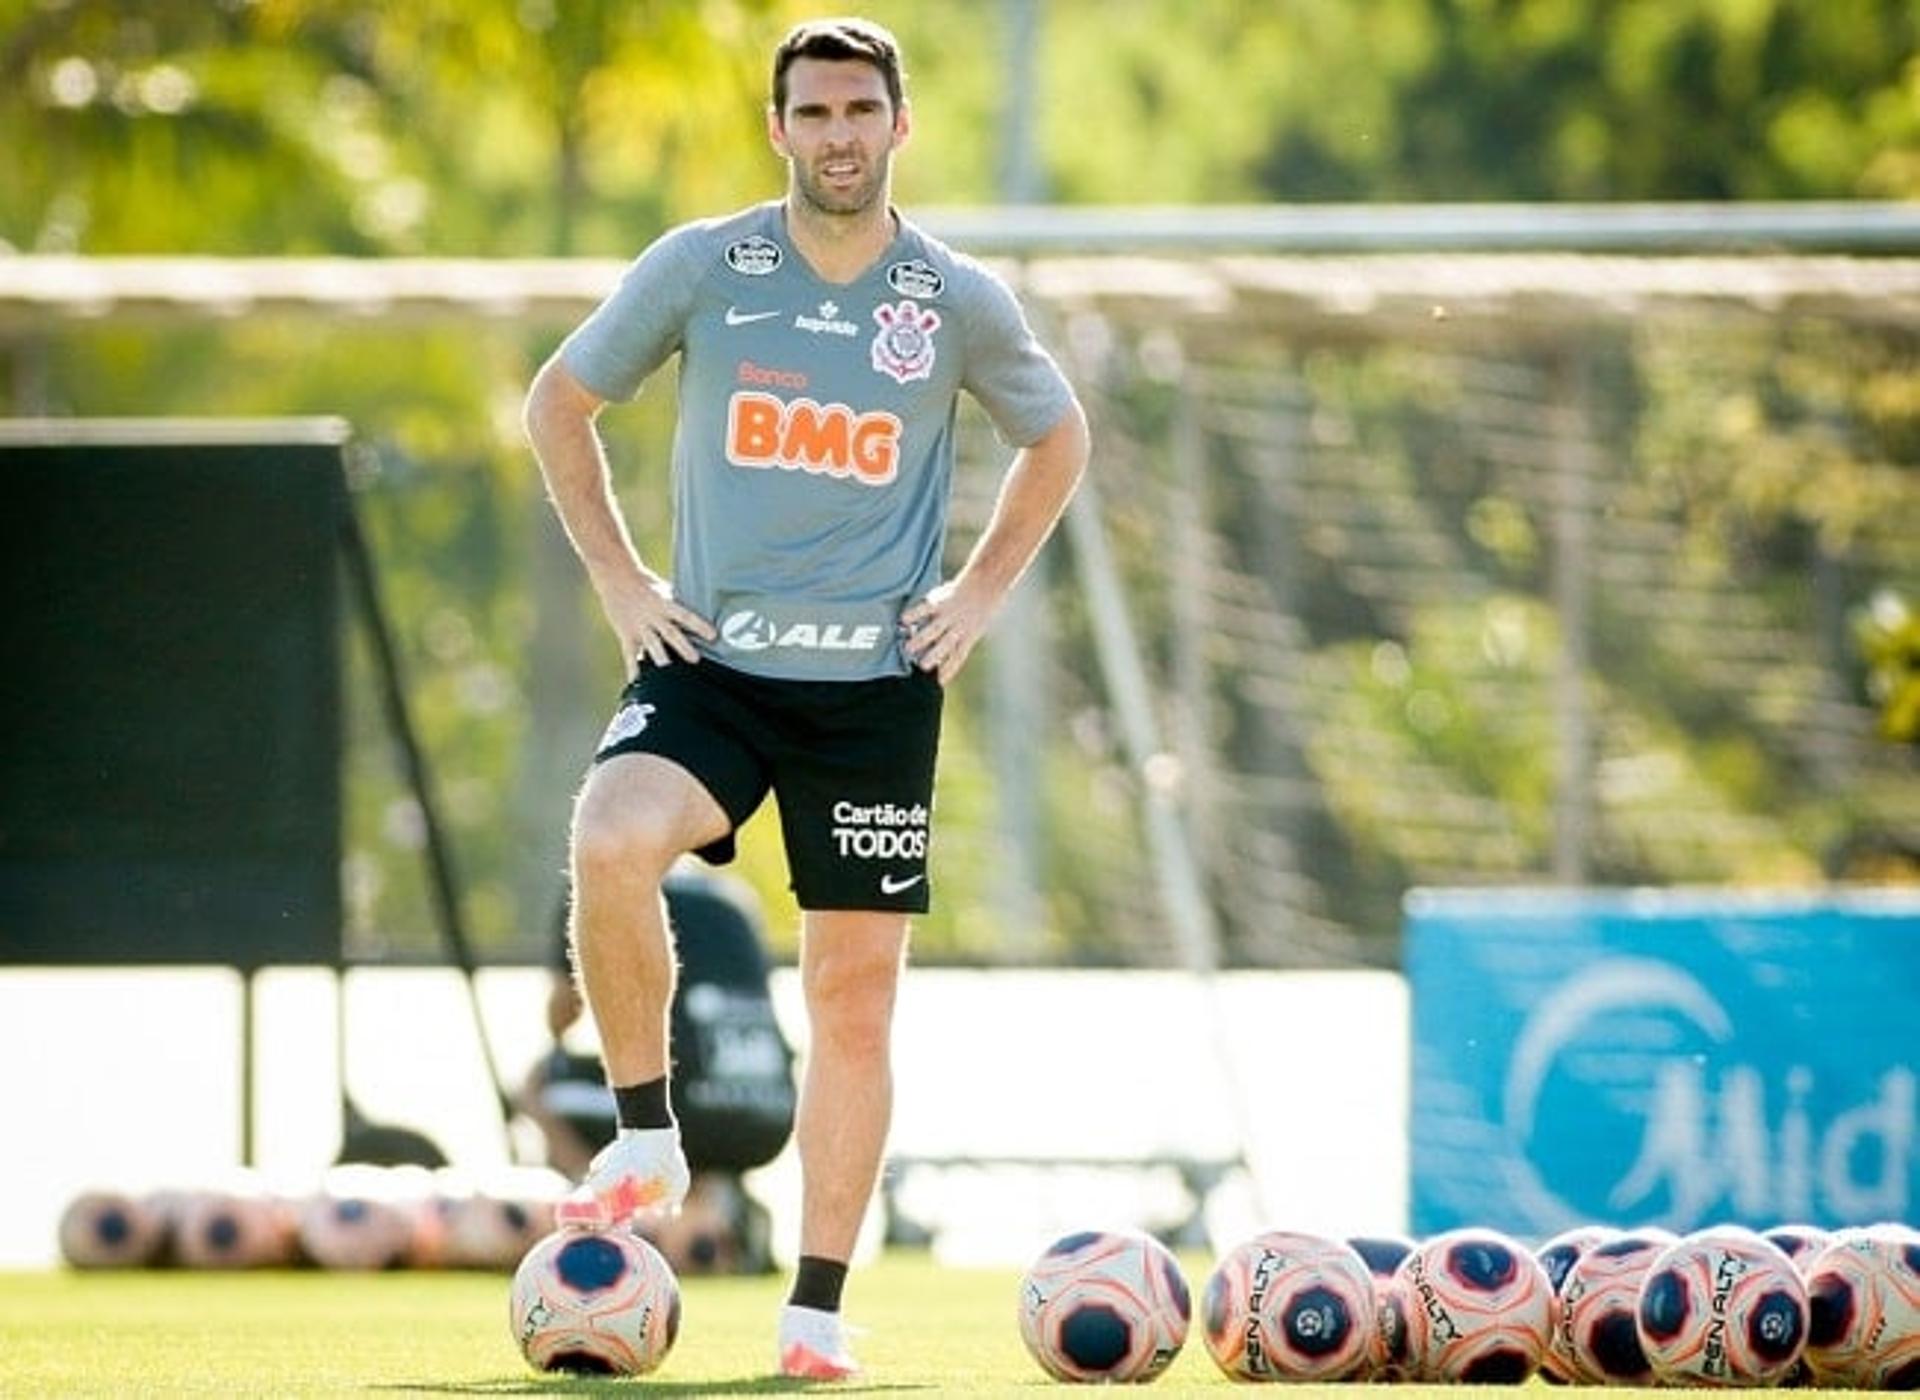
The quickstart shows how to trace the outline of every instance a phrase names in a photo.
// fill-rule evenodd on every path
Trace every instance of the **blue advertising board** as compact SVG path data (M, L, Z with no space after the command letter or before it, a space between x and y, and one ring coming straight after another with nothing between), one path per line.
M1420 1235L1474 1223L1537 1238L1580 1223L1656 1224L1680 1231L1725 1221L1761 1227L1793 1220L1828 1226L1915 1217L1920 1201L1915 1082L1920 1074L1920 891L1808 895L1675 891L1418 891L1407 896L1405 950L1412 1005L1411 1228Z

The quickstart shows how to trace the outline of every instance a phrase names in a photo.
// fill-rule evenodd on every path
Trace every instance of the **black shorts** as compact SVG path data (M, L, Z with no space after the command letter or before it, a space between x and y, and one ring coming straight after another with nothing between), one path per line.
M595 763L626 753L650 753L669 759L690 773L713 796L737 830L771 791L777 798L793 891L802 909L925 913L929 900L927 856L943 690L934 674L917 669L905 676L853 681L786 680L757 677L704 658L700 663L645 664L627 688L595 755ZM734 858L735 838L731 833L696 852L714 865Z

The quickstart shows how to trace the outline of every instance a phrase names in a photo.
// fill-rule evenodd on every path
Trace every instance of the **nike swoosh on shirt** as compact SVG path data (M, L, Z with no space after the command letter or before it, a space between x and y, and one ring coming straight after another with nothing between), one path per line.
M735 307L729 307L725 314L725 325L730 326L738 326L771 318L783 314L778 310L758 312L744 312Z
M924 874L918 874L898 880L890 875L882 875L879 884L880 892L884 895L893 895L904 891L914 886L925 878Z

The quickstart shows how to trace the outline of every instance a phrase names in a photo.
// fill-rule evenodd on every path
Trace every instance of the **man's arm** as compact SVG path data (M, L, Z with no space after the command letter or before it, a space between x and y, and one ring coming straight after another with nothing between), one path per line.
M645 565L634 546L613 494L609 468L594 421L605 402L564 366L557 355L544 364L529 387L522 420L556 510L616 634L630 676L643 652L652 664L667 664L670 652L692 663L700 659L686 633L712 639L715 630L703 619L673 601L668 580Z
M956 676L1005 599L1047 539L1077 487L1088 460L1090 444L1085 415L1076 399L1054 427L1016 456L1005 477L991 519L959 573L902 613L902 622L912 632L904 648L919 667L935 671L944 686Z

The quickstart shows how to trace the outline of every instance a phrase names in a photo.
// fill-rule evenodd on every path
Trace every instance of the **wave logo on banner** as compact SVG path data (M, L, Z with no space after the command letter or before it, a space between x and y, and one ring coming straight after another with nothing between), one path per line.
M1742 1026L1704 982L1683 967L1655 959L1615 956L1596 959L1552 987L1523 1020L1510 1050L1500 1094L1506 1145L1504 1182L1535 1229L1547 1230L1595 1216L1688 1229L1726 1212L1757 1223L1807 1218L1864 1220L1907 1217L1917 1078L1906 1063L1882 1064L1875 1078L1847 1086L1859 1101L1835 1105L1813 1067L1779 1056L1782 1026Z

